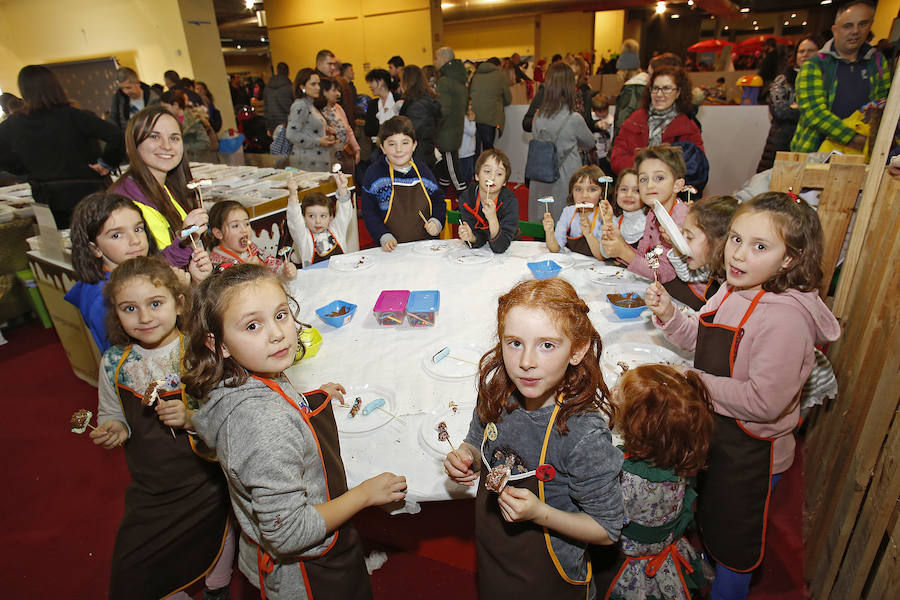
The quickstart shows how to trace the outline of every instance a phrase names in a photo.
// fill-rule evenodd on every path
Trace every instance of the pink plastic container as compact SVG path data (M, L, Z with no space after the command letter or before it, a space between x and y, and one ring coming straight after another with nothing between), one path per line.
M406 313L406 307L410 292L409 290L383 290L380 295L374 306L373 311L376 320L380 325L387 326L393 326L402 324Z

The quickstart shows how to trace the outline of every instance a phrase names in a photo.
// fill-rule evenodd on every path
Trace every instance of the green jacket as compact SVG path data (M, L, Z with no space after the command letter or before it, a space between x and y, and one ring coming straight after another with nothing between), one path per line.
M796 80L796 92L800 115L798 125L789 149L795 152L816 152L827 137L843 144L850 142L857 133L845 125L831 110L837 90L837 62L843 60L833 49L832 39L815 55L806 61L801 68ZM890 65L886 63L882 54L867 44L861 47L857 62L867 69L870 90L869 97L870 101L887 97L891 82Z
M505 73L492 63L484 62L479 65L469 84L469 95L471 99L476 123L486 124L499 127L502 133L505 121L504 107L510 104L512 100L509 81Z
M457 151L461 145L463 133L464 121L467 110L468 93L466 87L467 76L465 68L459 59L454 58L442 66L440 70L441 76L438 80L435 87L441 107L442 118L436 138L436 146L443 152Z

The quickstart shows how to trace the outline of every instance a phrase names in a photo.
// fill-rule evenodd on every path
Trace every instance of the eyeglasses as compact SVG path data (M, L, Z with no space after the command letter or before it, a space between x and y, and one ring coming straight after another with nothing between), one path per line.
M665 86L661 87L657 86L650 87L650 94L664 94L668 95L676 91L678 89L673 86Z

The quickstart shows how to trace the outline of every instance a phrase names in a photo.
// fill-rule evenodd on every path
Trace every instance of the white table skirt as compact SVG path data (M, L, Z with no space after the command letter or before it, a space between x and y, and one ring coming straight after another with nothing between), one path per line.
M448 423L452 442L457 446L463 438L476 401L476 378L472 376L460 381L440 380L427 372L422 362L443 346L457 348L474 345L486 352L496 341L497 298L519 282L533 277L525 263L547 251L543 242L514 242L508 251L485 264L467 265L451 261L446 254L427 256L414 251L414 244L402 244L391 254L377 248L356 253L374 264L368 269L342 273L332 268L303 268L289 287L299 306L299 319L316 327L324 337L319 353L289 369L288 374L298 391L312 390L331 380L347 386L373 385L392 394L395 412L406 424L394 420L366 434L341 434L342 455L350 487L386 470L407 476L408 485L407 504L399 511L418 512L418 501L433 501L474 496L474 488L456 485L447 478L441 465L443 451L429 447L421 437L437 437L432 428L453 400L461 407ZM570 254L576 265L563 269L560 276L570 282L590 307L590 317L606 345L617 342L653 344L675 350L646 318L619 320L604 297L617 289L592 282L580 267L596 261L577 254ZM441 300L435 327L412 328L406 320L400 327L378 326L371 310L382 290L405 290L440 290ZM350 323L336 329L322 322L313 311L337 298L359 306ZM453 241L454 247L462 247L459 240Z

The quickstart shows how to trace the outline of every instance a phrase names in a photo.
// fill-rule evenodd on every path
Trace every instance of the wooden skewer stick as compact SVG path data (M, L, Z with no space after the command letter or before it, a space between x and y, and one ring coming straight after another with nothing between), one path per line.
M418 211L418 214L423 221L423 223L427 225L428 223L428 221L421 211Z
M390 416L392 418L400 422L401 424L406 425L406 423L404 420L383 408L379 406L378 409L384 412Z
M447 442L450 446L452 450L452 451L456 451L456 446L455 448L454 444L450 441L449 436L449 434L446 440Z

